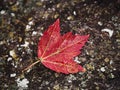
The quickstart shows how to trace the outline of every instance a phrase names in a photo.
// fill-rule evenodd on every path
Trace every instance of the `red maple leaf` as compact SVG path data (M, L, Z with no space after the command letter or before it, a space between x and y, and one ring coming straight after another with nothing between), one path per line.
M38 57L42 64L46 66L48 68L57 72L59 72L67 74L72 73L76 73L80 71L84 72L85 70L84 68L73 60L74 57L80 54L80 48L81 50L87 40L89 36L89 35L82 36L78 35L79 34L74 35L70 32L67 33L62 36L61 37L60 32L59 19L57 19L55 23L54 21L54 24L50 26L49 27L44 33L42 37L41 37L39 42L38 45Z

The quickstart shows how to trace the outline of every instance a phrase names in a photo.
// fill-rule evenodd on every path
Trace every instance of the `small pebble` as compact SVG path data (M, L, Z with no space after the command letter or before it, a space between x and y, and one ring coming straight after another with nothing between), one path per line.
M30 25L26 25L26 31L29 31L31 27Z
M30 82L25 78L22 80L21 81L19 77L16 81L17 81L17 85L19 88L19 90L23 90L23 88L27 88L29 86L27 84Z
M10 77L15 77L16 75L16 73L12 73L14 74L10 74Z
M113 73L110 73L110 78L114 78L115 76L114 77Z
M5 11L3 10L1 10L0 14L5 14Z
M75 57L74 61L78 63L81 63L78 57Z
M110 64L113 64L113 60L110 60Z
M105 58L104 60L105 62L109 62L109 58Z
M27 24L32 25L34 24L33 21L31 21Z
M32 36L34 36L38 33L35 31L34 31L32 32Z
M14 17L16 15L13 13L11 13L11 16Z
M72 16L68 16L67 19L68 20L72 20L74 18Z
M73 14L76 15L77 15L75 10L74 12L73 10Z
M90 70L94 70L95 69L94 65L90 64L86 64L87 69Z
M98 25L102 26L103 25L102 22L101 23L99 20Z
M73 82L71 81L73 80L68 80L69 83Z
M6 42L4 41L0 41L0 45L4 44Z
M112 37L113 33L113 30L106 28L101 30L109 33L109 37Z
M7 60L7 61L11 61L12 59L10 56Z
M59 84L58 84L54 86L53 87L54 90L59 90L60 88Z
M105 72L105 67L101 67L100 71L101 70L103 72Z
M9 52L10 56L12 56L14 58L18 57L17 56L14 50L12 50Z
M23 47L28 47L29 46L29 42L25 41L25 44L20 45Z

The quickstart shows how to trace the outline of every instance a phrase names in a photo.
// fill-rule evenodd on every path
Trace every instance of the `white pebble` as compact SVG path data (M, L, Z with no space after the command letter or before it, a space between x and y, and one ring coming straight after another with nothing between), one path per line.
M15 77L16 75L16 73L12 73L14 74L10 74L10 77Z
M32 25L34 24L33 21L31 21L27 24Z
M32 32L32 36L36 35L37 33L38 32L34 31Z
M10 56L7 60L7 61L11 61L12 59Z
M110 73L111 78L112 78L116 77L112 74L114 73Z
M101 23L99 20L98 25L102 26L103 25L102 22Z
M20 4L19 0L16 4L18 6Z
M10 64L15 67L15 63L13 62Z
M10 15L14 17L16 15L14 13L10 13L12 14Z
M27 72L28 73L32 70L30 69L28 69Z
M22 58L20 58L19 61L22 61Z
M78 63L81 63L78 57L75 57L74 61Z
M1 14L5 14L5 11L3 9L0 13Z
M73 81L69 80L67 81L70 83Z
M19 47L19 43L18 45L15 46Z
M109 33L109 37L111 37L113 34L113 30L105 28L106 29L103 29L101 30Z
M23 48L21 48L19 46L18 51L19 51Z
M23 88L25 89L29 86L27 84L30 82L25 78L21 80L20 79L19 77L16 81L17 81L17 86L18 86L20 90L23 90Z
M13 66L16 68L19 66L15 65Z
M73 10L73 14L76 15L77 15L75 10L74 12Z
M4 41L0 41L0 45L4 44L5 42Z
M100 71L101 70L103 72L105 72L105 67L101 67Z
M29 43L30 42L25 41L25 44L20 45L23 47L28 47Z
M12 50L9 52L10 56L14 57L14 55L16 55L14 50Z
M117 68L113 68L114 72L116 69Z
M26 25L26 29L27 31L30 30L31 26L30 25Z
M69 16L68 15L67 20L71 20L72 18L73 17Z
M110 60L110 64L113 64L113 60Z

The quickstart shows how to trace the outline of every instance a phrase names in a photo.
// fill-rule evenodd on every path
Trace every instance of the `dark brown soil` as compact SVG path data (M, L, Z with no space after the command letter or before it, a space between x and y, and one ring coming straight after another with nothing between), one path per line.
M0 0L0 90L120 90L120 1L118 0ZM83 35L90 34L90 37L86 45L82 50L82 54L77 57L81 65L88 70L84 73L79 73L66 75L61 73L57 73L46 68L40 63L36 65L31 69L24 73L20 73L23 69L32 63L37 60L37 47L38 41L45 29L54 22L58 18L60 18L61 26L61 34L71 31L75 34L76 33Z

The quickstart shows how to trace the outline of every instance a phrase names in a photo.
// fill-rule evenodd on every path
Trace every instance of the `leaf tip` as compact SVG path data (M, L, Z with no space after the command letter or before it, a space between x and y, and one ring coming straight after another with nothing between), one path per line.
M60 24L58 23L60 23L60 19L58 18L56 21L56 23Z
M90 35L90 34L88 34L87 36L89 39Z
M86 72L87 71L84 67L82 71L82 72Z

